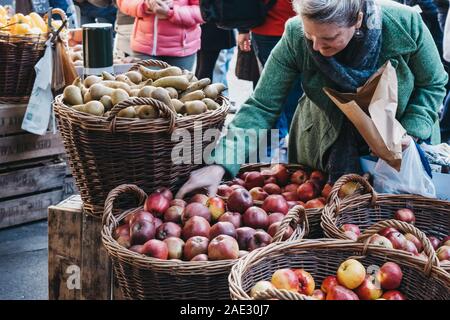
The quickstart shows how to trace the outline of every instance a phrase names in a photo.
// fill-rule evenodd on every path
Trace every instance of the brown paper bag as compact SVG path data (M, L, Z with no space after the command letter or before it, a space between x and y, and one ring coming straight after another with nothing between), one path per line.
M402 157L402 150L401 141L406 131L395 117L397 108L398 98L398 87L396 71L389 61L379 69L362 87L358 88L357 93L341 93L329 88L324 88L325 92L330 98L341 110L354 125L367 143L374 154L381 158L398 171L400 170Z

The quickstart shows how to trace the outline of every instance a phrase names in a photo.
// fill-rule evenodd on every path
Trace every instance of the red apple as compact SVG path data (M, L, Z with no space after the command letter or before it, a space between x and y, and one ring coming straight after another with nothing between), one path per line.
M298 184L289 184L285 186L282 191L285 192L293 192L297 193L297 190L300 185Z
M298 202L299 201L287 201L289 209L290 210L297 205L299 205Z
M221 198L217 197L213 197L209 198L206 205L210 212L212 217L213 221L217 221L221 215L225 213L225 203Z
M341 226L340 229L345 232L346 231L351 231L355 233L358 237L361 233L360 230L358 226L354 224L345 224Z
M204 218L199 216L194 216L187 221L183 228L182 232L182 236L184 240L188 240L190 238L194 236L202 236L208 238L209 238L210 226L209 222Z
M269 183L277 184L277 180L274 176L270 176L266 178L265 179L265 184L271 184Z
M263 175L259 172L255 171L251 172L248 172L248 173L245 178L245 185L244 183L245 188L249 190L256 187L263 187L264 185L265 179Z
M316 289L311 296L316 300L326 300L326 295L322 290L318 289Z
M168 249L167 244L160 240L154 239L152 239L144 243L142 250L145 255L155 258L165 260L169 259L168 258Z
M130 236L130 225L128 224L125 224L121 225L114 230L114 239L116 239L120 237L121 236Z
M160 240L163 240L170 237L180 237L182 229L181 228L178 224L171 222L168 222L164 223L156 229L156 238Z
M258 293L263 292L269 289L275 289L275 288L271 282L267 281L258 281L252 288L250 291L250 297L254 298L256 297Z
M354 232L350 231L345 231L344 234L347 238L351 240L356 241L358 240L358 237Z
M167 245L168 251L168 258L171 259L181 259L183 255L183 251L184 249L185 243L182 239L175 237L170 237L163 240L163 242Z
M247 255L249 252L245 250L239 250L239 258L241 258Z
M247 249L248 251L252 251L259 248L264 247L268 245L272 242L272 238L269 234L262 230L257 230L253 235L248 241L247 244Z
M326 298L326 300L359 300L358 296L352 291L340 285L336 285L336 286L331 287L328 292Z
M240 213L236 212L225 212L224 214L220 216L219 221L222 222L231 222L234 226L236 229L241 227L242 225L242 217Z
M438 259L442 262L446 260L450 260L450 246L445 245L437 249L436 252Z
M243 221L244 225L255 229L261 228L262 229L266 229L268 226L269 218L265 210L255 206L248 208L245 212L243 216Z
M321 289L324 293L328 293L332 287L333 287L339 284L336 276L327 276L322 282Z
M382 288L388 290L397 289L400 285L402 280L403 274L401 269L399 265L393 262L387 262L380 268L376 276L377 277Z
M221 185L218 187L217 194L218 196L225 197L229 197L233 191L230 186L226 185Z
M279 269L273 273L271 280L272 285L276 288L279 289L284 289L286 290L298 292L299 286L298 276L296 274L293 270L285 268L286 269Z
M316 170L317 171L313 171L310 176L310 179L316 181L322 186L324 186L326 182L327 178L326 174L320 171Z
M298 195L296 192L283 192L282 195L285 200L289 202L290 201L297 201L299 200Z
M450 245L450 236L447 236L441 241L440 246L449 245Z
M322 197L325 197L323 198L328 199L329 195L330 194L332 189L332 185L328 184L326 184L323 189L321 193Z
M395 212L394 219L413 224L415 223L415 216L412 210L405 208L404 209L400 209Z
M383 291L380 287L378 282L375 277L368 275L367 275L365 279L361 285L357 288L356 287L355 292L358 296L360 300L375 300L381 297L383 293Z
M208 256L210 260L218 260L237 259L239 256L239 247L237 241L233 238L227 235L219 235L219 236L210 241L208 248Z
M184 253L184 257L186 260L190 260L194 258L196 256L200 254L206 254L208 250L209 240L208 238L200 236L196 236L189 238L186 242L183 253Z
M341 199L342 199L351 195L357 192L357 191L360 186L361 185L357 182L349 181L351 182L348 182L342 186L338 193L338 197Z
M239 178L245 181L246 178L250 172L253 172L251 171L247 171L240 173L238 176Z
M430 240L431 244L432 245L434 250L435 250L439 247L440 243L440 240L437 238L433 236L429 236L428 239Z
M178 206L172 206L168 208L164 214L164 221L167 222L181 223L182 221L182 216L184 211L184 207Z
M400 292L396 290L386 291L382 296L382 298L388 300L407 300L406 296Z
M276 178L277 182L280 186L285 186L289 181L290 176L288 171L285 165L281 164L275 164L271 169L272 173L273 171L273 176Z
M121 235L123 236L119 236L116 240L119 244L120 245L126 248L129 248L131 245L131 239L130 235Z
M281 194L282 192L281 188L276 184L272 183L269 183L264 185L263 190L270 195L273 194Z
M236 238L236 229L232 223L230 222L218 222L212 226L210 230L210 234L209 239L213 239L218 236L223 234L226 235Z
M296 171L291 175L290 181L292 184L296 184L300 185L306 182L309 178L307 172L301 169Z
M167 198L161 193L152 193L152 194L148 196L144 206L144 210L148 212L149 212L157 217L162 217L165 211L169 208L170 204L170 200Z
M272 212L269 216L268 224L269 226L276 222L280 222L284 219L285 215L281 213L277 212L273 213Z
M305 205L305 209L315 209L324 208L325 205L322 200L318 199L311 199L313 200L309 200Z
M209 198L207 195L198 193L199 194L196 194L190 199L189 204L194 203L199 203L205 206L206 206L207 202Z
M156 188L155 193L160 193L170 201L174 200L173 199L173 195L172 191L168 188L164 187L161 187L157 189Z
M154 223L155 229L155 230L160 226L164 223L163 222L162 220L158 218L154 218L153 225Z
M382 236L387 237L388 234L394 232L398 232L398 230L392 227L389 227L382 229L378 234Z
M298 187L297 191L298 197L300 201L306 202L313 199L318 195L317 188L313 182L309 181L308 181Z
M412 241L406 240L405 247L404 245L403 250L417 256L419 254L418 250L416 246Z
M227 203L228 211L243 213L250 207L253 205L253 200L250 194L247 190L241 188L233 191L228 199Z
M247 250L249 240L252 238L256 231L255 229L248 227L241 227L236 229L236 234L239 247L242 250Z
M362 284L366 276L366 271L364 267L358 260L352 259L348 259L341 264L337 272L337 277L339 284L347 288L352 290L356 288Z
M132 246L128 249L131 251L136 252L142 254L143 254L143 245L136 245Z
M385 237L388 238L390 240L395 250L396 249L402 250L405 248L407 240L406 239L403 234L402 234L399 232L391 232Z
M174 206L178 206L184 208L185 208L187 204L186 201L185 201L181 199L172 199L174 200L170 201L170 207Z
M196 256L191 259L190 261L208 261L209 259L208 260L208 255L206 254L200 254Z
M298 293L310 296L312 295L315 289L315 282L313 278L310 273L303 269L293 269L294 273L296 274L298 279L299 285Z
M149 240L154 238L155 237L156 229L154 224L153 223L146 220L140 220L135 222L131 225L130 233L131 241L132 246L133 245L138 245L143 244Z
M264 201L262 207L262 209L268 213L281 212L279 213L287 214L289 209L289 207L285 199L280 195L269 195Z
M195 216L199 216L204 218L205 219L209 222L211 222L211 213L208 208L204 205L200 203L196 202L192 202L194 203L189 203L186 207L182 215L182 224L186 223L186 221Z
M378 234L374 234L370 239L369 243L372 244L378 245L387 248L393 249L393 246L389 239Z
M154 223L154 221L155 217L150 213L146 211L142 210L132 215L127 216L130 217L129 222L130 227L134 222L142 220L146 220L146 221Z
M266 192L265 192L263 188L259 187L254 187L256 188L252 188L249 192L251 196L254 201L263 201L267 198L269 194Z
M275 236L281 224L281 222L275 222L269 226L268 231L267 231L270 236L273 237ZM290 238L293 233L293 230L291 226L288 226L287 230L286 231L283 236L282 240L284 241Z
M234 178L231 182L231 186L235 185L238 186L244 187L245 183L246 182L242 179L238 178Z
M234 190L240 189L244 189L247 190L242 186L238 185L234 185L230 186L231 192L235 191Z

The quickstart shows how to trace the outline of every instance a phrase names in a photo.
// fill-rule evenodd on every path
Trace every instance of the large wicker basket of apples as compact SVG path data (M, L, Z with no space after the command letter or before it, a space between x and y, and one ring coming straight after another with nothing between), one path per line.
M197 161L197 155L201 154L212 141L203 138L206 131L220 134L229 108L229 101L220 94L224 89L223 84L212 84L210 79L196 79L192 73L156 60L148 60L135 65L128 73L115 76L105 72L100 76L90 76L83 80L77 79L74 84L65 88L64 93L55 99L54 108L59 127L75 180L84 204L85 211L96 216L101 216L108 192L117 186L127 183L135 184L149 193L161 185L167 186L174 190L186 181L191 171L199 167L203 161ZM183 156L177 157L183 152L188 158ZM180 145L182 150L176 151Z
M424 245L430 258L426 261L378 246L356 243L349 240L305 240L272 244L252 252L238 261L233 267L229 278L231 297L235 300L266 299L295 300L448 300L450 296L450 275L444 270L438 267L438 260L430 244Z
M321 225L327 237L337 239L348 239L364 241L368 239L371 244L380 245L392 250L401 250L412 256L424 257L424 248L414 232L409 232L412 230L399 229L397 221L401 221L412 225L427 235L436 253L442 267L450 272L450 202L442 200L428 198L415 195L403 195L377 194L367 181L356 175L347 175L338 180L330 194L329 201L323 212ZM365 186L366 193L345 201L341 201L338 196L339 190L347 182L357 182ZM386 221L383 228L377 226L381 221Z
M112 261L118 282L125 297L129 299L229 299L228 276L232 266L236 263L237 259L257 249L278 241L298 239L305 235L304 209L298 205L285 215L269 215L262 209L252 204L251 198L244 196L227 203L219 197L209 197L203 194L192 195L188 202L180 199L174 199L169 189L161 188L147 197L146 193L134 185L122 185L111 191L106 201L102 233L102 240ZM114 201L123 194L135 195L143 206L122 213L114 211Z

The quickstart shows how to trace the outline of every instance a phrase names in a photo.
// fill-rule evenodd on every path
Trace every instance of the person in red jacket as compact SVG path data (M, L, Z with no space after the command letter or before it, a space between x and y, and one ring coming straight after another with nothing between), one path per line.
M197 52L200 48L201 42L201 31L200 24L203 23L199 6L199 0L117 0L117 5L122 12L128 15L135 17L135 21L131 41L131 49L138 53L136 56L142 59L155 59L162 60L172 65L192 71Z
M292 4L292 0L277 0L273 7L269 10L264 24L254 28L250 32L245 30L239 30L238 41L239 48L244 51L249 51L252 45L260 65L264 66L271 52L283 35L286 21L290 18L296 16ZM297 107L299 98L303 95L303 91L301 87L301 81L299 77L294 83L284 105L283 111L277 123L276 128L280 130L280 138L284 138L288 134L288 130L294 114Z

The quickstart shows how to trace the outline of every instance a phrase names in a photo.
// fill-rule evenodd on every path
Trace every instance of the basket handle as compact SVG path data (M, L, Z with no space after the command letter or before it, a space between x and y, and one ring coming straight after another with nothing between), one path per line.
M372 196L371 201L371 205L374 206L377 200L377 194L376 192L367 180L367 179L359 175L355 174L349 174L341 177L333 186L328 198L327 206L334 204L336 209L335 210L336 217L339 213L341 200L339 197L339 192L344 185L350 182L358 183L363 186L366 193L370 193Z
M284 289L267 289L267 290L260 292L258 292L254 298L256 300L267 300L271 299L286 300L312 300L312 298L310 298L304 295L297 292L291 291Z
M62 9L58 8L51 8L53 9L51 11L52 15L56 14L60 16L62 20L62 21L67 20L67 16L65 12ZM48 21L48 14L47 12L44 16L44 20Z
M431 274L433 266L440 266L439 260L436 255L435 251L430 241L427 237L422 231L410 224L399 220L392 219L378 222L367 229L359 236L357 241L362 242L366 244L364 251L366 251L371 237L386 228L391 227L403 232L412 234L419 239L419 240L423 245L424 249L423 250L428 258L424 271L427 276Z
M147 197L147 195L142 189L135 185L131 184L124 184L117 187L110 191L105 201L105 205L104 210L102 223L105 225L110 225L112 221L116 227L119 224L113 212L113 208L114 202L121 194L126 193L132 193L139 200L139 205L143 204Z
M273 242L281 242L285 233L290 225L293 224L297 227L302 221L304 225L302 231L299 237L302 238L309 233L309 223L306 211L304 207L300 205L296 205L288 212L282 221L273 239ZM295 234L295 228L294 231Z
M111 121L111 128L112 132L115 132L115 120L117 115L121 110L131 106L140 106L149 105L157 108L161 116L169 119L169 124L167 132L172 133L175 129L176 118L176 114L164 103L160 101L153 98L145 98L135 97L121 102L116 105L111 109L109 117L108 116L107 121Z
M171 66L167 63L163 61L159 60L149 59L150 60L146 60L140 61L134 64L130 69L130 71L138 71L140 66L149 67L159 67L162 69L164 69L169 67Z

